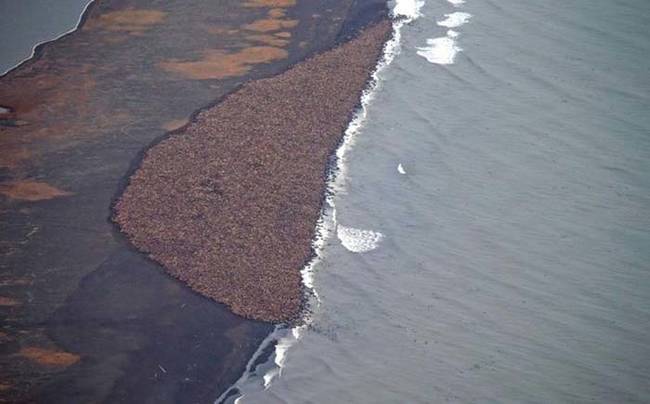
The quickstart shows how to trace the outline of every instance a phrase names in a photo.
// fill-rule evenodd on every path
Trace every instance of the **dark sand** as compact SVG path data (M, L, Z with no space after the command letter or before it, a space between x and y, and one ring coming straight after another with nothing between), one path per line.
M300 63L276 77L248 83L218 105L199 114L189 126L149 150L116 206L115 218L134 245L162 264L166 270L202 294L226 304L236 313L249 318L267 321L286 321L295 318L301 310L302 293L300 270L311 256L311 245L325 187L328 161L340 140L391 30L391 22L385 20L366 29L356 38L339 47Z
M245 319L167 276L159 265L134 249L110 221L110 207L144 151L170 130L188 121L196 110L211 105L246 81L276 75L303 58L331 47L345 35L384 13L384 1L253 1L171 0L163 3L146 0L102 0L88 8L82 28L54 42L39 47L34 58L0 78L0 214L0 402L84 403L89 402L210 402L239 377L249 357L271 328L270 324ZM215 63L214 54L228 54L228 64ZM208 67L211 74L199 77L196 73Z

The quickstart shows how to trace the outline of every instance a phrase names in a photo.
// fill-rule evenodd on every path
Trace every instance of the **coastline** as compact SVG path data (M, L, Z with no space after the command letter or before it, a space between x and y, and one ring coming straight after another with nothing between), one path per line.
M327 179L318 221L312 243L312 257L301 271L303 287L307 290L308 296L306 302L307 312L303 314L300 322L286 325L278 324L275 328L260 345L249 361L242 376L227 390L219 398L216 403L236 402L243 397L257 397L260 388L268 389L282 373L289 350L302 338L313 321L312 316L321 304L319 293L314 288L314 269L322 260L325 245L335 232L337 227L335 195L346 188L346 155L354 145L359 132L365 125L369 107L382 83L382 72L390 65L401 50L401 37L403 27L419 17L421 4L412 4L406 5L398 1L389 13L392 24L390 37L385 43L360 97L357 107L327 164L326 175Z
M355 37L333 49L296 64L280 75L246 84L215 106L200 113L189 125L147 151L124 193L116 203L114 219L133 244L158 262L172 275L203 295L227 304L235 313L253 319L274 322L285 322L297 319L303 308L304 293L300 271L313 256L311 245L326 189L328 165L358 105L362 93L380 57L383 45L391 31L391 22L386 19L365 28Z
M88 19L102 20L100 16L120 11L109 2L88 6L78 29L37 47L34 57L0 77L1 104L10 108L2 117L0 147L4 153L0 168L3 228L12 230L1 236L8 253L2 257L2 375L4 382L0 397L12 401L69 402L69 396L84 402L121 399L164 402L213 400L240 376L247 361L272 327L267 324L243 319L167 277L158 266L131 247L107 219L107 211L139 153L163 139L170 128L181 127L194 112L234 91L242 82L275 75L310 55L332 47L354 31L355 19L341 16L366 7L358 2L340 1L341 10L313 19L315 5L290 7L287 14L300 23L291 31L286 58L249 64L233 75L211 80L213 84L205 87L202 80L173 78L150 65L138 66L139 55L133 53L169 39L175 14L167 9L162 21L145 18L114 31L105 25L83 26ZM263 17L269 7L252 7L237 12L243 27ZM190 13L189 18L205 19L207 2L197 1L173 12ZM167 84L167 90L153 82L139 89L114 86L125 79L134 84L145 78ZM188 48L199 50L205 44L178 39L169 43L187 55ZM239 32L231 35L250 41L264 40ZM222 38L228 52L236 52L238 45ZM65 79L57 81L48 73L54 69ZM175 348L189 343L195 345L189 352Z

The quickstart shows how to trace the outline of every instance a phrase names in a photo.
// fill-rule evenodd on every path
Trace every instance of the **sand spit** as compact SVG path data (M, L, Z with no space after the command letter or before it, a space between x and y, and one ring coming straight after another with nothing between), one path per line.
M200 113L191 124L150 149L116 205L114 219L136 247L147 253L170 273L200 293L228 305L235 313L253 319L277 322L293 319L301 312L303 297L300 270L311 255L311 241L319 215L329 159L339 143L371 72L391 31L391 22L384 20L363 30L357 37L338 47L307 60L272 78L250 82L215 106Z

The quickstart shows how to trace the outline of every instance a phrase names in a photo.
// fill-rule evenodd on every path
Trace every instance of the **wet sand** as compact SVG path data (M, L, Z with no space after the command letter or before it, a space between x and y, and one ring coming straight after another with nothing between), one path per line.
M160 266L134 249L110 221L110 208L147 148L164 138L168 130L189 121L196 110L213 104L248 80L274 76L304 58L329 48L383 11L382 2L335 1L326 3L282 1L214 2L206 0L172 1L161 4L142 0L107 0L91 5L84 16L81 29L37 49L35 57L0 78L0 296L0 400L12 402L210 402L238 377L253 351L272 327L267 323L247 320L167 276Z
M192 123L149 150L116 206L115 219L133 243L172 274L203 295L227 304L235 313L249 318L266 321L288 321L297 317L302 309L303 294L300 271L312 255L311 244L326 184L328 162L340 140L391 30L391 21L385 20L363 30L359 36L341 46L300 63L278 76L249 83L214 107L200 113Z

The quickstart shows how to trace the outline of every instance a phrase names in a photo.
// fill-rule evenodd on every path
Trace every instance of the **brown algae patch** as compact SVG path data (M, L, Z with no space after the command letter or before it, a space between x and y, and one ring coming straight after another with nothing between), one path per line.
M149 150L114 208L114 219L133 244L163 266L171 274L201 294L224 303L241 316L261 320L279 322L297 318L303 307L303 289L300 271L312 255L311 242L320 212L322 197L326 184L326 168L331 155L336 149L391 30L390 22L385 20L362 31L357 38L296 65L276 77L249 82L215 106L203 111L187 126L156 145ZM207 69L183 70L198 77L214 75L214 70Z
M3 183L0 183L0 194L13 199L29 201L37 201L72 195L72 193L58 189L46 183L32 180L21 180L19 181L15 181Z
M67 352L35 347L24 347L17 354L39 364L45 366L52 366L67 367L80 361L80 356Z
M270 62L288 57L288 52L282 48L267 46L253 46L241 50L237 52L231 53L221 50L205 50L202 57L199 61L184 61L172 60L160 63L159 65L162 69L179 74L192 79L220 79L233 76L240 76L249 72L253 65L257 64Z
M162 22L168 13L159 10L147 9L127 9L105 13L88 21L84 27L86 29L101 29L111 31L124 31L132 33L140 33L145 31L153 26Z

